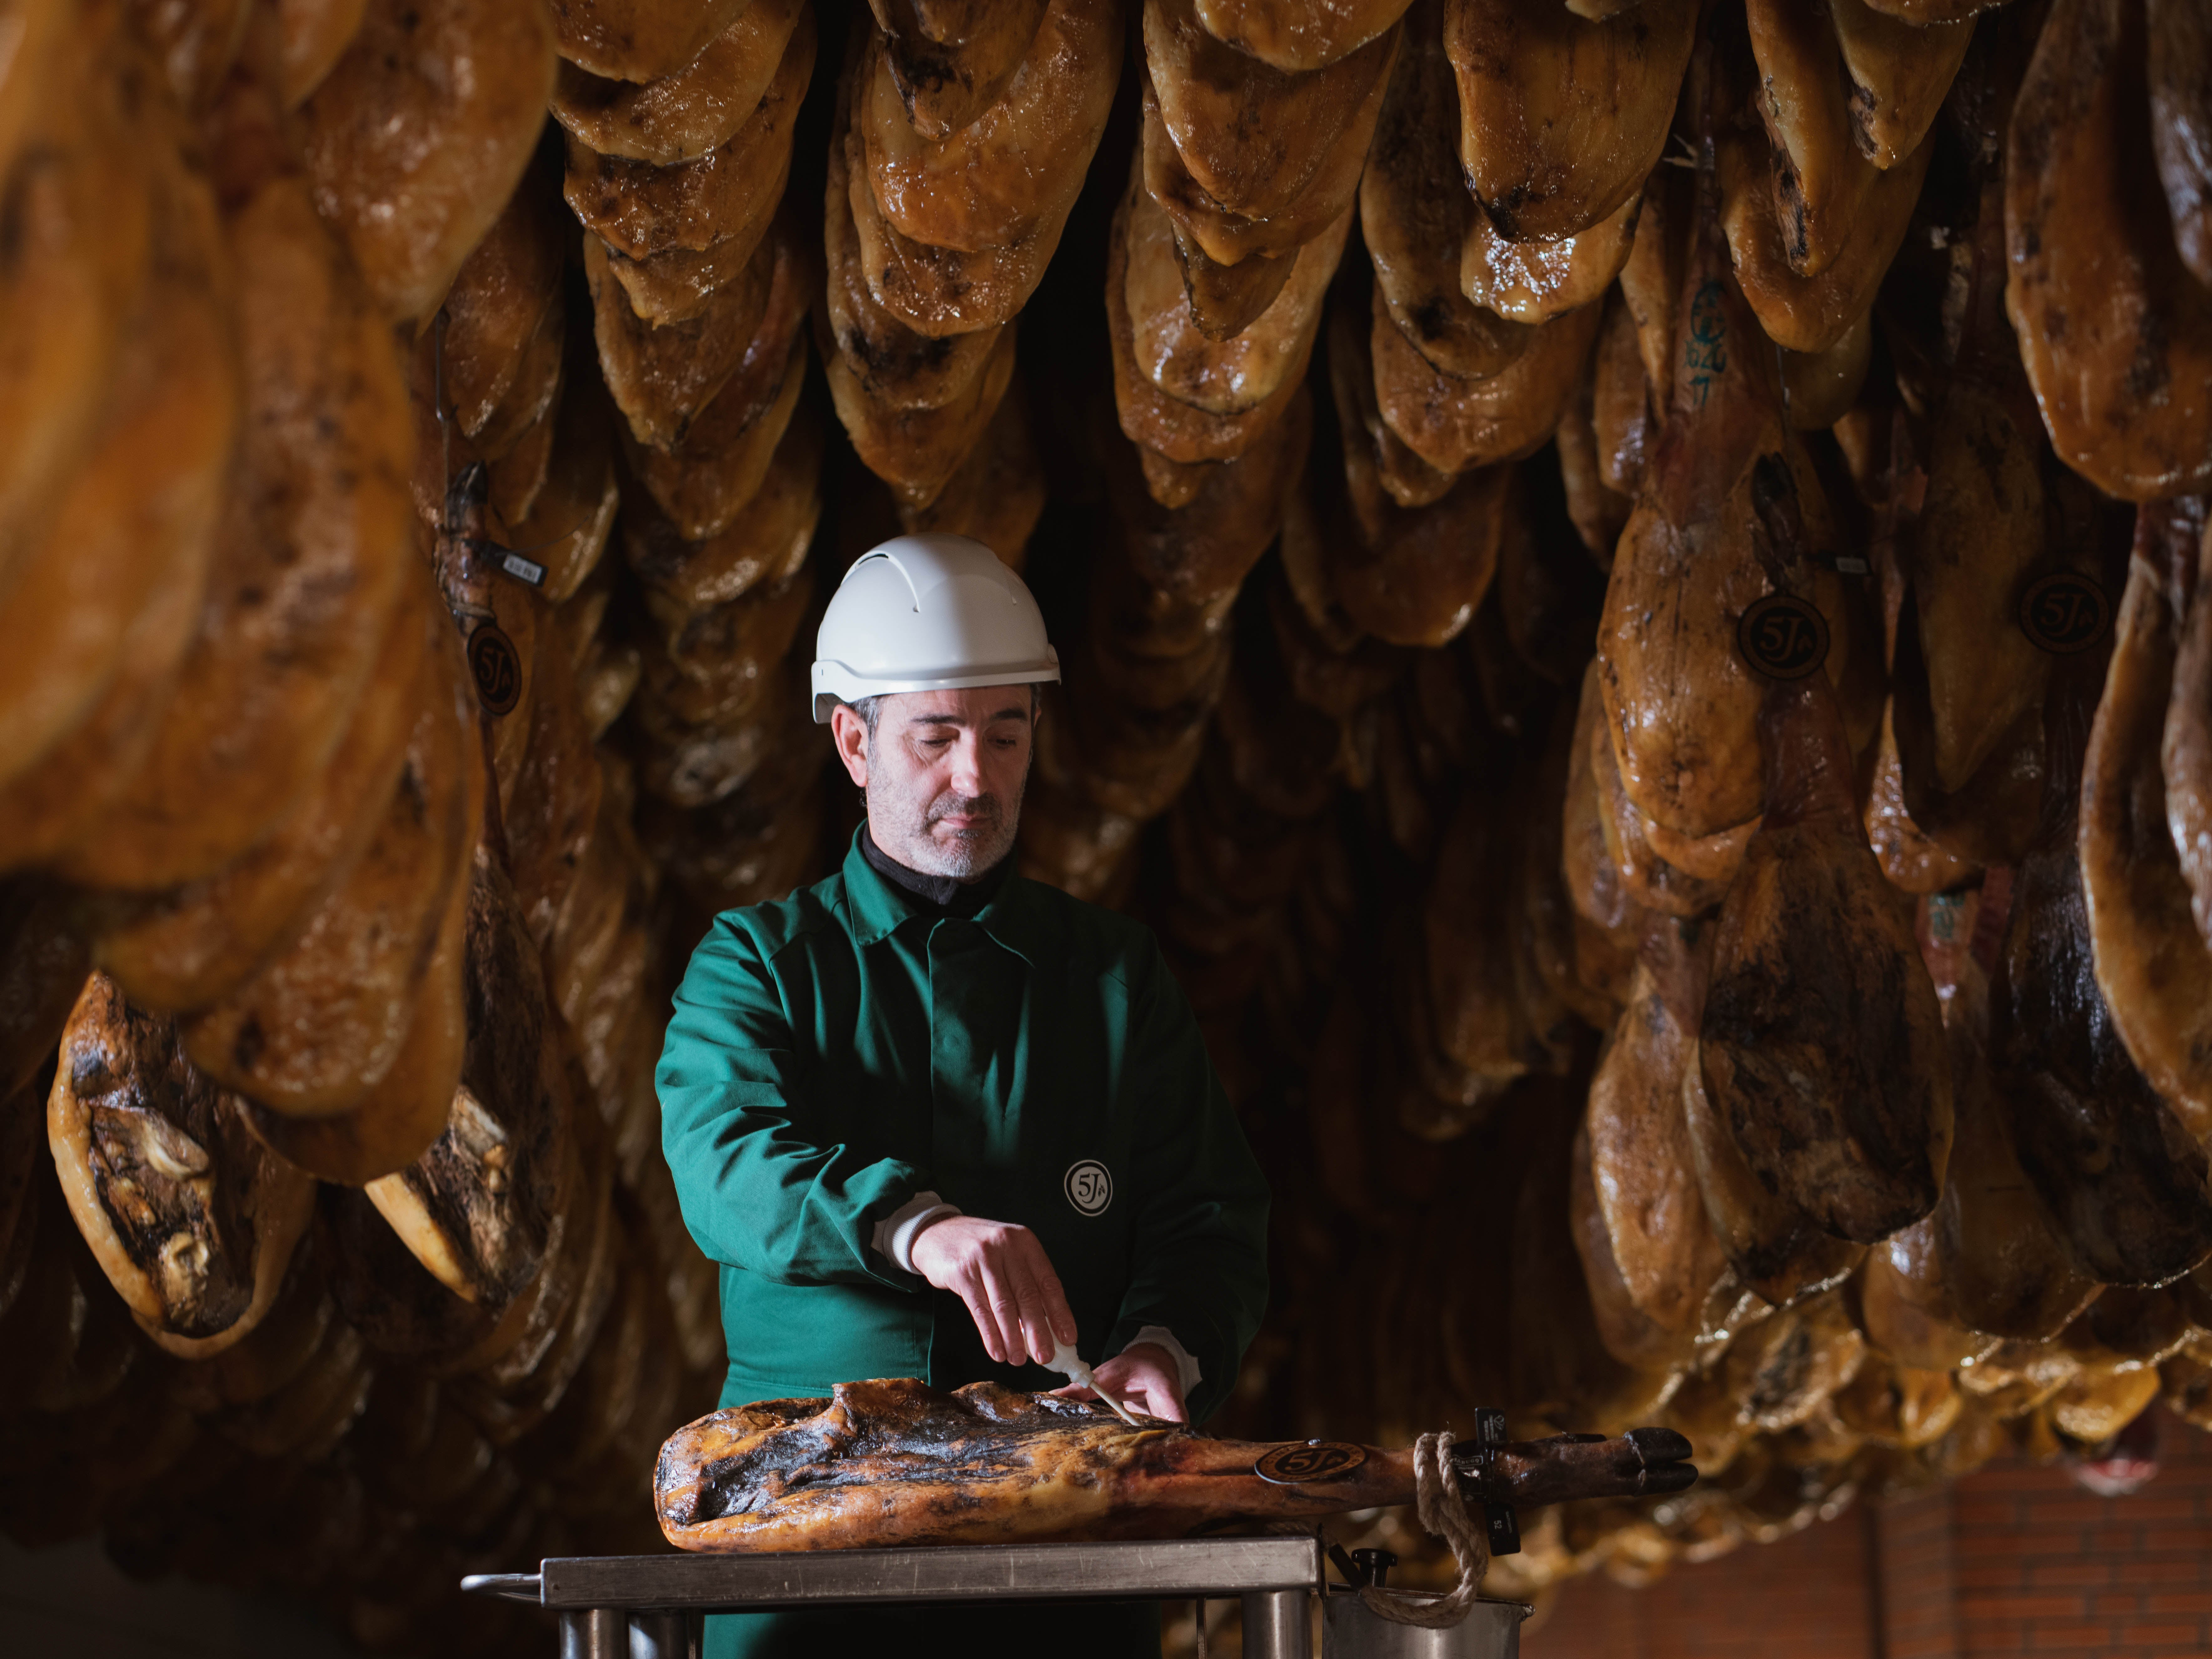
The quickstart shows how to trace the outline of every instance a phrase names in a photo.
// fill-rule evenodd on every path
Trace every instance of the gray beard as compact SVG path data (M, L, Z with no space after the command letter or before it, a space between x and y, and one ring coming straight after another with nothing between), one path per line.
M891 858L923 874L967 882L983 875L1006 858L1014 847L1023 790L1018 785L1011 803L998 804L988 824L957 836L948 843L928 833L937 817L974 810L979 800L940 797L934 817L910 801L871 787L867 799L871 831L878 848Z

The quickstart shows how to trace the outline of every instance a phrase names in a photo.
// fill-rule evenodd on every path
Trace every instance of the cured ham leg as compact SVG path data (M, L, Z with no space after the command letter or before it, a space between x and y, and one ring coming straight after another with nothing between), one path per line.
M468 1049L444 1132L424 1155L407 1168L368 1183L366 1194L418 1261L454 1294L469 1302L503 1306L537 1269L550 1228L546 1210L556 1195L567 1122L567 1087L538 956L507 878L480 844L475 854L466 921Z
M862 270L874 300L917 333L937 338L981 331L1011 321L1033 294L1059 241L1103 127L1120 65L1119 29L1073 29L1063 51L1048 50L1034 76L1017 76L1002 110L995 104L957 140L931 141L908 127L896 99L878 89L877 36L854 37L846 64L848 192ZM902 230L883 198L886 191L919 229L959 236L965 246L921 240ZM1052 177L1017 185L1027 145L1033 142ZM942 185L944 197L922 216L924 191ZM1079 112L1073 123L1060 119L1072 101ZM884 161L880 178L872 157Z
M729 142L752 115L782 63L791 35L811 10L800 0L752 0L724 32L678 72L641 84L603 78L564 59L550 105L551 113L571 135L598 153L669 166L696 159Z
M2212 292L2185 266L2161 195L2146 107L2150 101L2142 8L2118 0L2061 0L2044 28L2009 127L2006 208L2011 275L2007 300L2027 374L2059 457L2109 494L2140 501L2203 489L2212 473Z
M1209 413L1228 417L1258 408L1286 390L1286 381L1306 364L1319 324L1323 295L1338 264L1352 216L1348 212L1285 261L1291 268L1285 286L1261 313L1225 339L1211 337L1194 312L1176 254L1171 223L1148 194L1133 186L1128 193L1125 276L1121 298L1128 308L1136 368L1162 395Z
M1331 321L1330 375L1337 404L1345 468L1345 527L1324 538L1322 556L1337 601L1358 628L1391 643L1428 647L1442 647L1465 629L1492 583L1502 531L1507 472L1504 468L1474 468L1425 500L1406 505L1391 500L1387 465L1401 448L1374 404L1366 345L1355 318L1340 308Z
M1885 16L1864 0L1832 0L1827 9L1850 85L1850 109L1854 137L1861 151L1882 169L1893 167L1916 149L1935 118L1974 34L1972 19L1914 27Z
M1678 1339L1698 1336L1712 1292L1720 1288L1728 1267L1726 1255L1705 1212L1680 1080L1697 1054L1695 1002L1703 989L1701 968L1670 921L1655 922L1644 948L1648 960L1636 969L1629 1003L1616 1025L1590 1085L1585 1126L1595 1205L1627 1298L1658 1330Z
M598 76L635 82L648 82L683 70L744 12L751 0L713 0L704 4L681 3L678 0L560 0L550 9L556 30L561 58Z
M655 1474L655 1504L665 1535L681 1548L720 1552L805 1551L888 1546L1183 1535L1243 1520L1322 1516L1355 1508L1413 1501L1413 1455L1332 1442L1275 1444L1210 1440L1183 1426L1151 1420L1130 1428L1098 1406L978 1382L946 1395L909 1378L838 1383L831 1398L764 1401L717 1412L680 1430L663 1445ZM1686 1439L1668 1430L1639 1428L1616 1440L1560 1438L1503 1447L1483 1475L1457 1457L1462 1495L1518 1504L1680 1491L1695 1480Z
M398 1060L453 893L462 881L482 800L464 695L434 697L420 712L394 793L363 856L291 944L223 1000L186 1018L180 1028L187 1053L216 1081L277 1112L304 1117L331 1116L355 1107Z
M1851 763L1834 698L1818 678L1771 691L1761 726L1767 752L1769 808L1721 912L1701 1034L1702 1076L1719 1118L1759 1179L1836 1237L1870 1244L1928 1214L1938 1199L1953 1130L1951 1079L1934 988L1864 837L1853 795Z
M1764 1300L1780 1308L1835 1286L1859 1265L1865 1250L1824 1233L1810 1217L1767 1189L1747 1164L1706 1091L1700 1058L1693 1054L1682 1075L1682 1104L1706 1214L1738 1278Z
M1938 732L1918 619L1919 592L1908 589L1899 606L1887 730L1896 761L1897 800L1929 842L1954 858L1987 866L2013 862L2024 855L2033 832L2033 804L2041 799L2044 738L2041 712L2033 706L2025 708L1990 754L1957 791L1945 790L1939 782Z
M789 35L775 75L743 123L724 143L693 160L667 166L598 152L579 138L569 139L563 191L571 208L588 228L631 260L647 261L676 252L720 258L726 274L743 266L781 201L791 154L793 129L814 64L817 37L808 13Z
M0 364L0 584L14 616L24 615L21 583L40 567L35 556L64 491L82 466L103 447L110 387L136 337L131 323L149 273L153 197L148 183L147 148L123 125L112 79L98 75L100 35L60 4L26 8L8 68L0 70L0 165L14 172L27 147L43 159L12 182L15 253L0 278L0 297L10 319L37 319L36 326L11 328L9 353ZM29 762L27 734L10 731L10 743L0 750L0 771Z
M1439 477L1526 457L1550 440L1572 400L1602 319L1599 307L1586 306L1533 329L1525 349L1497 373L1475 381L1438 372L1392 320L1378 290L1370 332L1374 392L1382 418L1399 441Z
M166 1350L188 1358L205 1358L246 1335L270 1310L313 1208L313 1181L264 1151L247 1133L240 1102L218 1089L186 1060L172 1023L130 1006L112 980L96 973L86 981L64 1035L47 1112L49 1135L64 1196L102 1270L149 1335Z
M432 695L431 630L450 625L420 599L403 605L381 647L371 691L356 708L346 735L310 794L252 848L214 875L145 901L112 902L100 945L100 961L136 1006L162 1013L209 1007L237 990L254 970L291 941L357 862L380 827L380 807L392 799L420 703Z
M2097 978L2115 1027L2136 1065L2192 1139L2212 1135L2212 957L2195 924L2189 890L2170 834L2160 751L2182 617L2191 605L2204 503L2186 498L2142 507L2108 675L2086 754L2080 799L2079 860Z
M1960 204L1952 231L1945 348L1951 371L1926 430L1924 487L1906 477L1918 460L1904 428L1893 431L1893 488L1899 552L1913 591L1918 657L1924 665L1926 721L1918 720L1919 686L1901 686L1899 749L1926 747L1933 765L1913 768L1905 781L1911 795L1982 796L1993 825L2025 824L2033 819L2033 782L1991 798L1988 787L2004 770L2006 754L2040 760L2030 727L2045 697L2051 659L2034 647L2015 620L2021 594L2064 550L2056 532L2063 507L2046 489L2040 427L2005 307L2003 131L2020 73L2019 53L1995 38L1960 83L1956 100L1978 143L1978 188ZM1913 679L1903 649L1893 683ZM1961 837L1923 824L1947 846ZM2023 846L1987 848L2016 857Z
M223 337L223 304L205 192L173 164L141 171L129 190L150 193L152 276L130 313L105 408L88 451L45 478L42 499L15 498L39 517L35 527L15 514L13 480L0 484L0 592L17 641L0 665L0 781L25 793L0 805L0 866L66 845L85 799L112 796L115 781L87 761L120 750L125 769L149 739L150 717L167 690L214 554L212 524L236 416L238 386ZM52 453L42 421L65 416L70 398L31 385L15 366L53 374L83 363L9 340L0 380L0 435L26 444L25 460ZM42 185L26 185L27 222L11 265L72 254L71 231L40 221L86 206L45 201ZM26 305L52 304L48 289L9 273L4 283L13 332L38 331ZM107 76L76 95L108 102L128 93L125 82ZM118 130L113 139L158 151L156 130ZM135 220L137 204L118 206ZM70 325L72 307L56 310Z
M860 63L852 89L851 122L860 139L861 173L887 225L915 243L973 252L1015 246L1065 219L1079 191L1109 112L1121 70L1123 28L1118 9L1062 0L1050 8L1003 95L955 134L934 139L917 131L899 94L889 40L878 35Z
M2162 1285L2203 1260L2212 1246L2212 1201L2207 1199L2204 1154L2133 1063L2099 984L2078 854L2079 788L2098 666L2093 651L2058 669L2045 714L2048 745L2043 812L2033 848L2018 868L2008 931L1991 984L1990 1046L1992 1086L2009 1106L2019 1163L2056 1220L2077 1271L2110 1285Z
M1698 8L1681 0L1655 0L1601 21L1584 21L1563 6L1515 4L1510 0L1449 0L1443 37L1458 77L1462 108L1461 155L1468 186L1501 233L1516 240L1552 240L1573 234L1605 218L1636 193L1661 157L1693 43Z
M798 404L806 356L797 334L805 315L801 296L817 282L810 257L783 228L774 232L776 266L765 314L738 367L690 425L683 439L665 452L639 443L626 427L621 436L632 469L687 540L703 540L718 535L734 523L759 490Z
M1955 857L1926 833L1905 805L1900 764L1893 727L1893 709L1886 703L1878 742L1873 757L1863 817L1869 840L1891 885L1910 893L1938 893L1968 882L1978 869L1973 861Z
M877 24L886 34L887 56L895 84L916 132L927 138L944 138L973 123L999 99L1028 54L1045 15L1048 0L870 0Z
M1214 38L1278 69L1293 72L1321 70L1350 54L1387 29L1407 9L1407 0L1358 0L1352 4L1336 0L1198 0L1195 9L1200 25Z
M558 396L565 317L562 292L568 230L560 206L549 157L542 160L517 188L498 219L462 265L443 301L446 328L438 368L460 431L488 463L503 459L536 427Z
M1848 656L1843 589L1820 558L1835 538L1825 495L1804 450L1786 428L1764 340L1728 264L1709 153L1698 177L1698 228L1678 301L1670 407L1644 471L1636 508L1619 542L1598 637L1601 686L1621 783L1638 809L1677 835L1698 840L1739 826L1759 814L1764 799L1758 729L1762 690L1733 646L1739 618L1755 601L1780 588L1812 602L1837 633L1824 672L1836 681ZM1786 503L1797 528L1778 539L1766 520Z
M1467 300L1513 323L1534 326L1601 299L1629 258L1642 200L1639 191L1606 218L1575 235L1547 242L1515 242L1499 234L1486 215L1472 215L1462 250L1461 285Z
M1785 240L1771 211L1771 173L1747 137L1730 134L1721 142L1719 155L1723 222L1738 280L1765 335L1775 343L1804 355L1825 352L1843 340L1871 306L1876 290L1904 240L1935 149L1927 142L1896 167L1874 175L1831 260L1814 275L1806 276L1790 267Z
M1790 267L1802 277L1816 277L1836 259L1873 185L1877 170L1856 145L1848 84L1836 35L1819 10L1773 0L1749 0L1746 11L1748 35L1759 72L1757 106L1773 148L1771 204Z
M0 784L0 869L45 860L82 839L132 781L158 737L218 554L222 492L241 410L230 342L228 281L211 195L150 126L143 135L153 152L152 275L121 362L102 438L60 501L59 516L22 582L1 599L21 641L0 677L0 751L33 762ZM22 328L36 330L38 313L10 310Z
M1440 0L1424 0L1407 13L1405 35L1360 185L1360 226L1389 315L1411 345L1439 373L1476 380L1496 374L1527 348L1532 331L1468 300L1460 285L1461 254L1476 207L1462 180L1457 149L1458 88L1441 37Z
M1952 1068L1955 1134L1939 1207L1925 1222L1939 1273L1959 1322L1968 1328L2005 1338L2039 1340L2056 1336L2099 1290L2073 1269L2051 1215L2022 1170L2015 1146L2012 1104L1992 1087L1988 1055L1989 985L1968 945L1978 906L1971 895L1921 902L1923 951L1942 999Z
M536 0L465 1L453 5L370 5L350 46L304 106L305 156L320 210L337 227L377 299L395 319L417 319L435 307L461 264L496 220L531 159L556 80L555 21Z
M1142 14L1147 66L1162 120L1183 167L1204 198L1227 212L1255 221L1273 219L1289 211L1340 149L1364 157L1397 46L1395 33L1386 29L1326 70L1287 75L1224 46L1203 32L1195 11L1173 0L1147 0Z
M282 174L258 185L225 227L241 288L237 300L246 422L231 494L221 522L207 601L149 757L112 806L60 860L63 872L87 885L147 890L210 876L260 840L306 793L345 736L350 714L365 693L410 566L406 471L411 444L405 398L384 323L299 179ZM250 91L234 98L240 121L255 114Z

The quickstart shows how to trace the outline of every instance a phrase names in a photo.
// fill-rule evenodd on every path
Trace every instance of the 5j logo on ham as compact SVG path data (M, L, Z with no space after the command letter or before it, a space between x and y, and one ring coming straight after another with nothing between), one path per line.
M2101 586L2086 576L2069 569L2045 575L2028 588L2019 605L2019 624L2032 643L2048 654L2071 654L2087 648L2102 636L2111 619L2111 605Z
M1806 678L1822 666L1829 648L1829 631L1825 619L1811 604L1786 593L1771 593L1757 601L1744 612L1738 625L1738 646L1742 655L1755 671L1776 680L1790 681Z
M1305 1443L1277 1446L1261 1456L1254 1466L1254 1472L1263 1480L1279 1486L1312 1483L1346 1478L1366 1462L1366 1449L1355 1443L1310 1440Z
M480 624L470 635L466 646L466 656L483 709L497 717L513 711L520 697L520 666L518 654L507 635L495 623L488 621Z
M1095 1160L1082 1160L1072 1165L1066 1172L1063 1182L1065 1193L1073 1207L1086 1217L1096 1216L1105 1211L1112 1200L1113 1190L1112 1177L1104 1165Z

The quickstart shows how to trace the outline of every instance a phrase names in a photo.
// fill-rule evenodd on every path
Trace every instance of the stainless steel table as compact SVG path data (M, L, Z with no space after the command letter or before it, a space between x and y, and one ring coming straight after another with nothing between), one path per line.
M878 1549L775 1554L673 1554L546 1559L536 1574L483 1575L464 1579L463 1589L544 1606L560 1615L560 1659L691 1659L696 1613L964 1601L1146 1600L1239 1597L1243 1606L1244 1650L1249 1659L1305 1659L1310 1650L1308 1597L1324 1585L1322 1546L1311 1536L1267 1536L1171 1540Z

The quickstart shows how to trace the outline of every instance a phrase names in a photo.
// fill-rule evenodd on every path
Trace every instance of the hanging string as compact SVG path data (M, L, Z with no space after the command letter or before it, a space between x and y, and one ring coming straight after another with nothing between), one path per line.
M1425 1529L1446 1540L1461 1571L1457 1586L1442 1596L1418 1596L1369 1584L1359 1589L1364 1603L1376 1615L1392 1622L1427 1628L1447 1628L1462 1622L1478 1599L1480 1586L1491 1559L1486 1531L1468 1514L1449 1458L1454 1437L1448 1431L1421 1435L1414 1447L1417 1516Z

